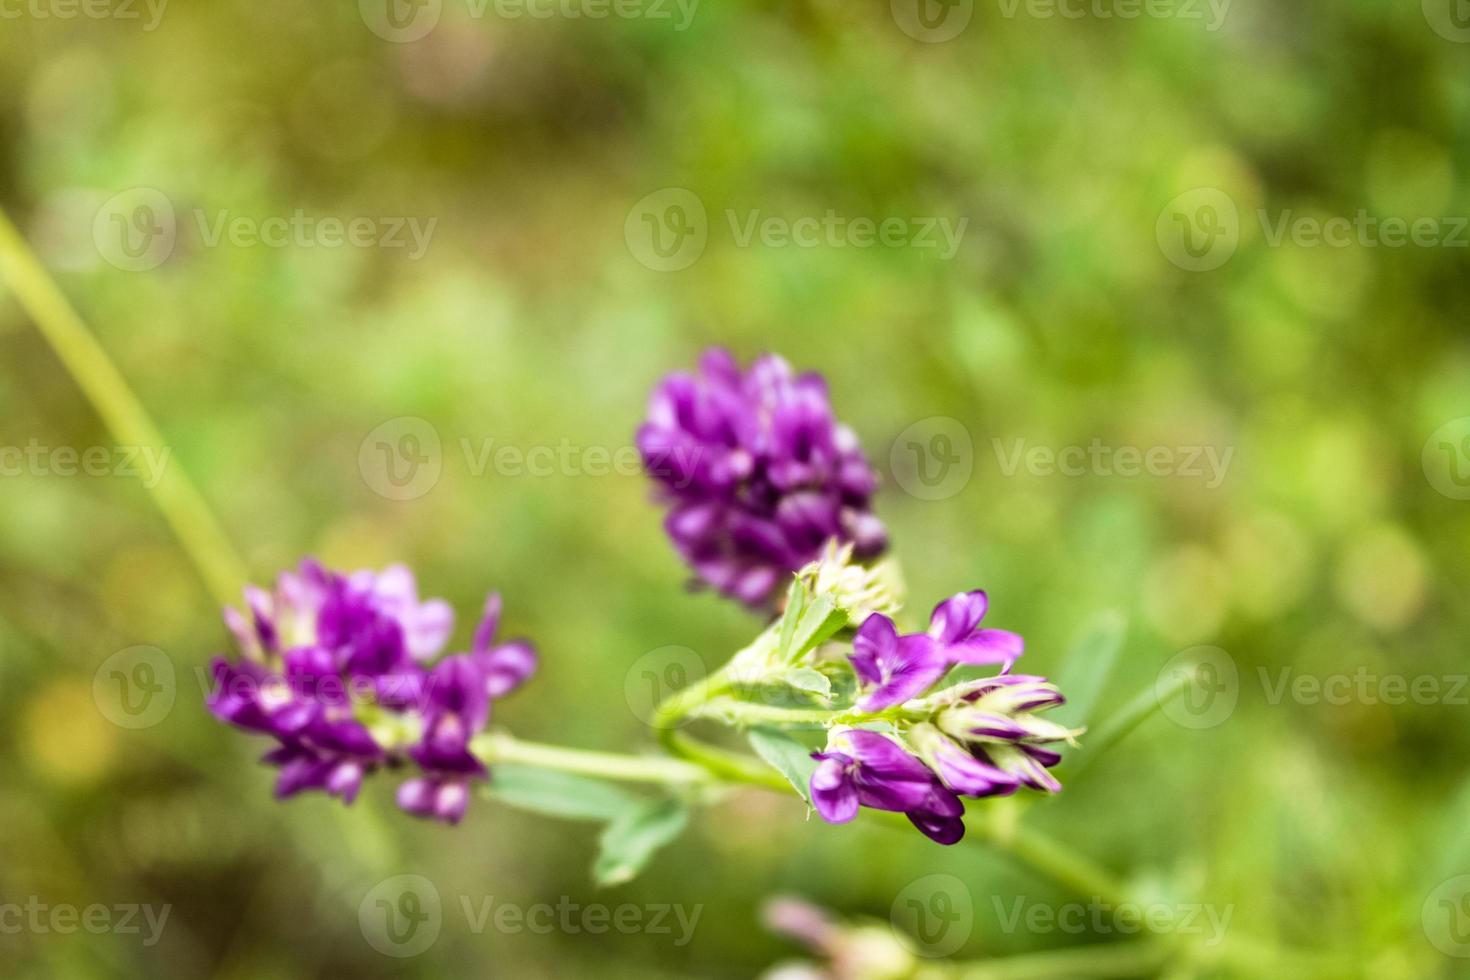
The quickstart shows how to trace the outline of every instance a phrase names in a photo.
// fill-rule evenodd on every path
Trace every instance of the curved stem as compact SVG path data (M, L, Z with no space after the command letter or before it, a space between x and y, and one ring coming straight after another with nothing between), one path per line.
M163 437L136 395L2 209L0 209L0 275L10 284L19 301L120 445L166 449ZM246 581L245 568L201 496L180 467L165 465L155 485L148 488L161 512L218 601L226 606L237 601L239 588Z
M1006 827L994 819L988 819L979 824L985 841L995 845L1032 869L1041 873L1081 895L1114 905L1129 901L1127 888L1117 877L1090 859L1035 828L1018 822Z

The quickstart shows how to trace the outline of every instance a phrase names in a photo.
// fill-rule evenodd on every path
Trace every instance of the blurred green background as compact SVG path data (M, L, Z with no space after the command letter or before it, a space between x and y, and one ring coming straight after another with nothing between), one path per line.
M522 737L633 752L654 741L624 690L629 668L649 650L685 645L714 667L755 633L750 615L707 594L690 595L641 476L592 472L588 447L626 453L652 382L714 343L820 370L885 480L877 505L906 569L914 615L962 587L990 590L993 623L1027 636L1029 668L1047 672L1095 613L1122 610L1131 629L1102 714L1148 688L1178 650L1217 645L1238 669L1236 709L1204 729L1158 716L1030 819L1154 893L1234 906L1233 928L1293 946L1344 951L1371 977L1459 976L1433 935L1431 891L1470 869L1467 707L1447 692L1465 672L1470 529L1470 350L1465 323L1470 203L1470 50L1452 4L1235 0L1220 23L1179 16L1048 16L998 0L950 7L812 2L641 6L642 16L533 18L453 0L414 7L269 1L75 9L64 0L26 0L0 17L0 199L146 404L261 583L306 552L346 568L406 561L460 612L460 645L488 588L504 592L509 628L535 638L545 665L497 717ZM635 883L599 892L588 881L596 831L479 802L453 831L401 817L382 778L350 810L317 795L277 806L254 740L208 718L195 670L226 645L214 602L135 476L64 476L29 465L0 482L0 900L172 906L163 935L0 933L6 975L748 977L796 950L759 926L759 902L781 892L880 920L914 879L941 871L964 879L976 902L966 958L1121 938L1003 930L991 896L1057 904L1071 897L976 845L946 849L878 827L804 822L798 801L750 791L711 809ZM0 284L0 446L113 447L114 441L4 284ZM459 900L554 904L702 904L695 937L472 931ZM375 883L404 872L428 876L446 902L444 929L427 953L394 960L365 942L357 907ZM751 211L789 223L834 212L843 218L967 220L957 251L826 238L811 247L741 237ZM178 672L173 708L147 728L114 725L93 693L100 665L135 644L162 649ZM421 418L440 441L437 483L400 501L373 465L372 435ZM1445 681L1428 704L1271 697L1285 668L1295 676L1433 677ZM1165 447L1168 474L1007 466L1018 440L1028 447ZM1434 218L1431 244L1275 238L1279 220ZM212 235L222 213L251 227L299 213L311 221L364 219L370 244L331 245L320 223L275 245ZM475 459L487 447L573 447L574 462L538 476ZM950 452L968 472L935 489L919 480L912 444ZM649 239L649 222L707 239L665 263ZM1187 472L1190 446L1232 454L1219 482ZM378 239L410 219L431 232L422 253Z

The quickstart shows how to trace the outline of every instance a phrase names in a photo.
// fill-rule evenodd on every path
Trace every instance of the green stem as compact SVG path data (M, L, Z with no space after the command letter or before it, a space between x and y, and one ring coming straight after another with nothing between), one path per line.
M1129 901L1129 892L1125 885L1110 872L1090 859L1039 830L1018 821L1012 822L1003 820L1006 810L997 807L979 826L983 839L1009 854L1024 864L1080 895L1114 905Z
M1088 734L1085 752L1079 754L1074 761L1070 759L1063 763L1057 777L1069 781L1075 779L1100 756L1124 738L1155 713L1183 693L1185 689L1198 680L1197 669L1180 672L1161 688L1150 686L1135 696L1104 723Z
M99 415L120 445L165 449L165 441L144 407L6 214L0 208L0 275L10 284L19 301ZM166 466L151 492L158 507L214 595L223 605L236 602L240 586L246 581L244 566L193 484L179 466Z
M708 768L678 759L638 756L568 748L519 740L501 731L479 735L472 741L471 751L487 764L514 763L620 781L682 785L703 784L717 781Z
M1141 941L1082 947L957 964L933 973L922 970L916 975L923 980L945 977L955 980L1051 980L1058 977L1077 978L1107 978L1130 977L1153 973L1168 963L1177 953L1176 947L1164 942Z

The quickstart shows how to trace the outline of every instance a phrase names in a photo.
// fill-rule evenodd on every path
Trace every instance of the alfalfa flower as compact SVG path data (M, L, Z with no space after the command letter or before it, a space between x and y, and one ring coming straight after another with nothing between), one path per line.
M701 581L752 606L768 605L789 575L818 557L829 540L851 542L859 559L876 557L887 547L886 529L869 509L877 478L851 429L835 421L824 380L816 373L795 374L785 360L773 354L762 355L743 371L730 353L715 347L701 356L698 374L674 373L654 389L637 441L646 468L671 509L664 523L674 545Z
M307 558L297 571L282 573L273 590L246 589L247 614L227 607L224 617L240 648L240 659L216 658L212 664L215 686L208 699L208 709L223 721L274 738L278 744L263 760L279 769L276 792L282 799L313 788L352 802L368 774L413 763L424 773L401 787L398 803L408 812L457 823L466 810L469 782L488 778L484 765L469 752L469 740L489 723L491 701L509 692L535 669L535 650L524 639L498 645L493 641L501 604L492 594L470 651L431 663L445 646L453 624L452 610L441 600L420 601L412 573L401 565L377 572L337 573Z
M845 724L832 729L825 751L812 754L818 762L809 787L814 806L826 821L837 823L851 820L861 806L904 812L923 833L941 843L955 843L963 834L961 796L978 798L1015 793L1022 786L1055 793L1061 786L1047 770L1062 758L1050 745L1072 741L1078 732L1039 717L1041 713L1064 702L1058 689L1042 677L1010 674L1011 662L1023 652L1022 638L1008 631L979 628L988 604L984 591L957 594L936 606L926 633L901 634L887 614L871 613L856 632L847 658L858 683L859 695L852 709L841 714ZM999 663L1002 671L995 676L943 685L953 666ZM847 727L845 723L881 725L883 732Z
M940 783L933 772L892 739L880 733L856 728L840 728L832 730L825 750L814 754L819 763L811 777L810 788L813 804L824 819L835 824L853 820L861 806L903 813L928 837L949 845L963 837L963 807L957 797Z

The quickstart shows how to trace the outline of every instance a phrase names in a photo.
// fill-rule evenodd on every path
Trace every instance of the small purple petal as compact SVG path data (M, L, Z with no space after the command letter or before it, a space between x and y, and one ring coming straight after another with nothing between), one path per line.
M810 790L814 806L823 819L830 823L846 823L856 816L859 806L858 792L840 755L822 760L812 774L810 781Z
M931 616L929 633L942 643L953 644L966 638L973 632L985 615L988 607L988 599L985 592L977 590L966 593L959 593L943 601L936 606Z

